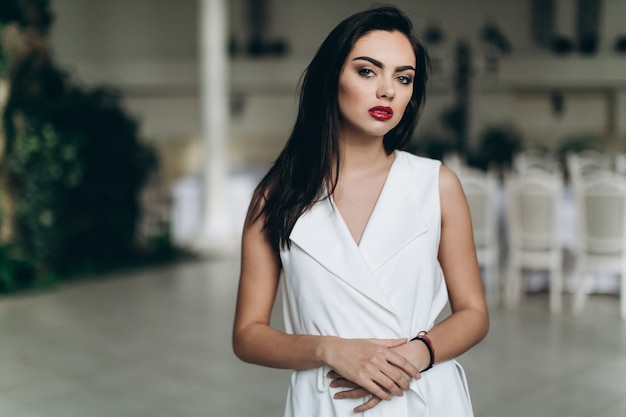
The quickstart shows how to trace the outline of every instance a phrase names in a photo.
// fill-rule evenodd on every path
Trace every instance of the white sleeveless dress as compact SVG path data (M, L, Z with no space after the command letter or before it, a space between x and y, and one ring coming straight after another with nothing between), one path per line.
M318 202L297 221L290 236L291 248L280 253L284 274L281 285L286 332L294 334L330 335L348 338L413 338L419 331L430 329L447 303L448 295L442 271L437 258L441 223L439 189L439 161L419 157L396 150L393 164L358 246L353 239L339 212L327 198ZM402 396L382 403L360 415L375 417L467 417L473 415L463 371L454 360L438 363L411 384L411 389ZM328 367L292 372L284 417L325 417L354 416L353 408L367 399L333 399L333 394L341 389L329 388Z

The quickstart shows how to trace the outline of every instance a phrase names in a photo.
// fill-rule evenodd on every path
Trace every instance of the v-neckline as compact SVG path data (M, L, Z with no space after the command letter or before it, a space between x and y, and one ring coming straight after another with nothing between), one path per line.
M382 185L379 190L378 194L361 232L358 243L352 234L348 225L343 216L332 195L329 196L338 218L347 235L357 248L361 248L369 226L377 210L380 201L386 188L397 161L398 157L397 151L394 151L394 158L390 165Z

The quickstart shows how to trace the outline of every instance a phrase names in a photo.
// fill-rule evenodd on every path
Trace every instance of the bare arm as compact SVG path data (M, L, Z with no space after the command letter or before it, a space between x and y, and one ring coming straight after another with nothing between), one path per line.
M486 336L489 325L488 311L484 295L479 267L476 256L469 208L460 182L456 175L446 167L442 166L440 170L439 182L441 209L441 233L438 257L445 278L452 311L451 315L427 332L436 353L436 362L452 359L467 351ZM423 370L428 365L430 357L426 347L422 342L416 341L396 349Z
M288 335L269 326L271 312L275 299L278 286L281 268L279 257L266 239L262 229L262 219L246 225L243 232L241 269L239 286L233 333L233 346L235 354L244 361L270 367L290 369L307 369L323 365L320 356L320 338L306 335Z
M244 361L275 368L296 369L308 369L326 365L357 382L382 398L391 399L390 393L401 396L403 391L409 389L410 379L418 374L418 370L405 357L390 350L406 340L345 339L333 337L306 335L290 335L273 328L269 324L272 307L276 296L281 268L279 256L265 238L262 228L262 218L254 222L247 222L243 232L241 273L233 333L233 346L235 354Z
M442 220L440 245L438 257L444 274L448 290L452 313L449 317L430 330L428 334L435 348L437 361L452 359L467 351L485 337L488 331L489 320L473 238L471 219L467 202L459 180L451 170L442 166L440 172L440 195Z

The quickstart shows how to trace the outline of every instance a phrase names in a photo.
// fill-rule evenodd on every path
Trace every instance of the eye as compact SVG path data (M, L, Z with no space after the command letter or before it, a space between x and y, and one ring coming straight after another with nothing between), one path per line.
M404 75L402 75L395 78L402 84L407 85L411 84L413 80L412 77Z
M360 76L365 77L367 78L372 77L375 75L374 71L369 68L360 68L358 72Z

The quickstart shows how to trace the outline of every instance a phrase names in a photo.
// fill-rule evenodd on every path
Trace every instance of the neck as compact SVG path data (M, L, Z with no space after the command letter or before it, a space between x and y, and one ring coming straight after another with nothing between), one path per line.
M393 160L394 154L387 154L384 148L382 137L377 138L373 137L371 138L365 137L353 138L342 136L340 139L340 153L341 157L340 170L340 175L345 175L348 173L353 173L383 169L389 166Z

